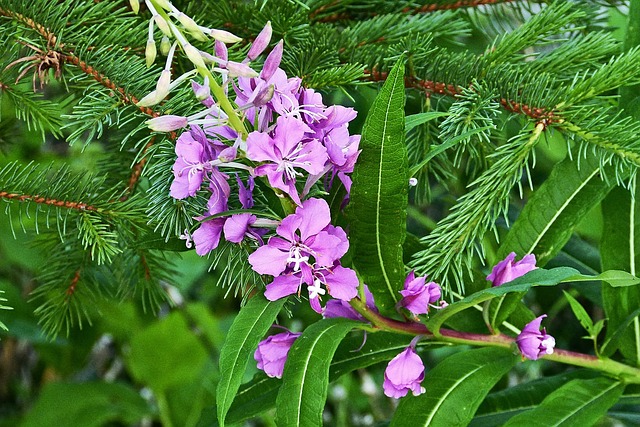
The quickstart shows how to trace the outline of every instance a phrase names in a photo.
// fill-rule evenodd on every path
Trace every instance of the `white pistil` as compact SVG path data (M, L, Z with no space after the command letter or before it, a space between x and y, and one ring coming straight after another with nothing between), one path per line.
M315 278L312 286L308 286L309 298L312 299L316 298L320 295L324 295L326 294L326 290L321 287L322 283L319 279Z
M301 248L296 246L291 248L289 252L289 256L286 261L288 265L288 263L294 263L293 269L295 272L300 271L300 264L304 263L308 263L310 257L306 256L302 256L301 252Z

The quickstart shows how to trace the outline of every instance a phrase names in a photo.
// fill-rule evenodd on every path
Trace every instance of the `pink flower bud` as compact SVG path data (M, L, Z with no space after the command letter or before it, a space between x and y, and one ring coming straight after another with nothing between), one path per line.
M273 97L275 89L273 84L267 86L260 90L253 101L253 105L256 107L261 107L268 103Z
M516 343L520 351L524 357L531 360L535 360L545 355L553 353L555 345L555 338L547 334L545 328L540 329L542 319L548 316L545 314L538 317L526 325L516 339Z
M263 68L260 74L260 77L265 80L269 80L277 70L281 62L282 57L283 53L283 42L281 39L278 43L266 58Z
M229 32L224 30L214 29L209 29L209 36L213 38L217 41L225 43L232 43L230 44L236 43L242 40L241 38Z
M187 126L188 122L187 118L182 116L172 115L161 115L163 116L155 117L145 122L152 131L163 132L170 132Z
M247 55L247 57L250 61L256 58L265 50L269 43L272 35L272 28L269 20L265 26L256 38L252 44Z
M523 257L523 259L514 263L515 256L516 256L515 252L511 252L505 259L496 265L486 279L492 282L493 287L498 286L511 281L535 269L536 269L536 260L534 254L529 254Z
M146 45L145 52L146 66L149 67L153 64L156 58L157 53L155 41L153 39L149 39Z
M228 51L226 46L223 41L217 40L216 39L215 46L215 56L225 61L229 60L228 59Z
M383 389L386 396L394 398L400 398L406 395L410 390L414 396L422 394L426 390L420 385L424 378L424 366L422 361L415 351L413 344L391 360L387 366L384 375Z
M299 333L284 332L279 334L273 335L260 342L257 349L254 354L254 358L257 362L257 367L262 370L270 377L282 378L284 367L289 350L295 341L301 334Z

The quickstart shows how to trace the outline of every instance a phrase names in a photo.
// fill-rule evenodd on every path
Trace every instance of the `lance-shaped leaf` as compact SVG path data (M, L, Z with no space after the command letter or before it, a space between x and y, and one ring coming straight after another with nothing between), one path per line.
M640 271L638 267L640 261L640 208L638 199L640 195L637 191L634 198L628 190L617 188L611 192L602 205L604 224L601 246L601 255L603 268L625 270L636 276ZM621 325L627 322L627 317L640 306L640 285L617 287L607 283L602 284L603 305L608 322L607 333L607 338L611 338ZM629 323L627 329L617 341L620 351L626 358L636 361L640 360L640 321L637 317Z
M322 426L322 414L325 404L328 389L330 364L337 347L346 334L360 323L342 318L334 318L319 321L308 327L294 343L288 354L283 374L282 384L276 402L276 424L283 427L292 426Z
M329 381L332 381L349 372L391 359L406 348L410 343L411 337L388 332L369 333L364 345L358 350L361 344L350 340L341 342L335 352L329 371ZM268 377L260 372L249 382L241 386L227 414L227 423L239 423L255 416L275 406L278 389L282 384L282 380ZM418 342L418 348L427 346L436 347L442 345L429 341Z
M571 236L575 228L589 211L611 191L612 184L601 180L599 160L595 155L590 154L583 158L577 159L565 159L554 167L548 179L538 188L520 213L500 247L497 258L502 260L511 252L516 252L519 258L531 252L536 255L536 265L542 266L559 253ZM522 294L512 294L491 303L489 318L492 325L495 329L508 317L522 298Z
M585 369L581 369L557 375L523 383L489 394L479 407L469 427L500 427L511 418L520 413L535 408L550 394L571 380L576 379L590 379L600 376L596 372Z
M404 58L401 58L394 66L375 100L365 121L360 146L362 150L352 176L353 182L349 207L350 239L354 256L353 262L360 276L374 295L378 306L383 312L391 310L398 300L404 279L404 266L402 258L402 246L406 231L406 211L408 200L408 164L407 151L404 140L404 106L405 102L404 85Z
M258 295L253 298L242 308L232 324L225 342L221 350L219 366L222 375L216 391L217 413L220 425L224 425L226 415L241 384L247 364L258 344L272 324L286 300L284 298L274 302L267 301L263 296Z
M608 378L601 377L593 379L574 379L546 397L537 408L522 413L510 419L503 427L527 426L534 427L546 427L550 426L561 427L586 426L591 425L605 414L609 408L617 402L624 389L624 384Z
M391 427L398 426L423 426L438 427L467 426L472 418L476 410L491 389L517 362L519 358L507 349L491 348L482 348L457 353L447 358L426 374L423 382L426 392L418 396L408 396L402 399L392 420Z

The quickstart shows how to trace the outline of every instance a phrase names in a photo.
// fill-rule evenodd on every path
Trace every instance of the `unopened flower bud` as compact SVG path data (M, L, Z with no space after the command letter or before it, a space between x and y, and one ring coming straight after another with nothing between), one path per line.
M172 34L168 24L165 19L161 16L157 14L153 16L154 21L157 26L162 32L165 35L169 37L173 35Z
M229 32L224 30L214 29L209 29L209 36L213 38L218 41L225 43L232 43L230 44L236 43L242 40L241 38Z
M160 77L156 86L156 91L163 100L169 93L171 81L171 74L170 70L166 69L161 72Z
M164 98L159 97L157 92L158 91L154 90L148 94L141 99L139 101L136 105L140 107L149 107L158 104Z
M149 67L153 64L156 58L157 53L155 41L153 39L149 39L146 45L145 52L146 66Z
M163 55L167 56L169 52L171 47L171 42L168 36L163 36L161 40L160 47L160 51Z
M161 115L163 116L156 117L146 121L147 126L153 131L162 132L170 132L187 126L188 122L187 118L182 116L172 115Z
M272 28L269 20L265 26L256 38L252 44L246 57L250 60L254 60L256 58L265 50L269 43L272 35Z
M130 5L134 14L138 14L140 6L140 4L138 0L129 0Z
M267 57L264 64L263 68L260 74L260 77L265 80L269 80L271 78L278 68L282 59L283 51L283 41L281 40L274 48Z
M185 29L190 32L201 32L200 28L198 26L192 18L185 14L181 12L175 15L175 16Z
M210 88L205 78L205 84L201 85L195 81L191 82L192 86L192 90L193 90L197 100L202 101L210 97Z
M190 44L186 43L188 44L183 45L183 50L184 48L185 53L191 62L197 67L206 68L205 62L199 50Z
M253 105L258 108L263 106L269 102L273 98L275 87L271 84L261 89L253 101Z
M237 150L235 147L231 146L231 147L226 148L219 154L218 159L222 161L223 162L230 162L236 159L237 157Z
M226 64L226 68L229 72L229 77L245 77L250 78L257 77L258 73L246 64L236 62L232 61L228 61Z
M219 58L223 60L228 60L228 51L226 46L223 41L216 40L215 45L215 55Z

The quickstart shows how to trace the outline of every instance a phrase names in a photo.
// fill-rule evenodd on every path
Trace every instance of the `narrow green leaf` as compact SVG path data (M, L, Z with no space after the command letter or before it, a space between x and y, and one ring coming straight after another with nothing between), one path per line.
M341 341L350 330L358 326L359 322L349 320L342 318L334 318L319 321L308 327L299 338L295 341L288 354L283 374L282 384L276 402L276 424L283 427L290 426L322 426L322 414L325 404L329 381L329 367L335 351Z
M391 359L405 349L411 341L411 337L386 332L368 333L365 344L357 351L361 344L350 340L341 342L335 353L329 369L329 381L332 381L349 372ZM256 416L265 411L274 407L278 390L282 383L280 379L270 378L260 372L249 382L241 386L228 412L226 422L231 423L238 423ZM433 342L421 341L417 347L432 346Z
M273 302L268 301L262 296L256 294L240 311L233 322L221 351L219 364L221 375L216 394L217 414L220 425L224 426L225 418L242 381L249 359L260 341L271 326L287 299L283 299Z
M402 399L392 420L391 427L398 426L421 426L438 427L467 426L471 420L476 410L492 387L518 362L519 358L510 351L505 349L491 348L480 348L457 353L445 359L426 375L423 383L426 389L424 394L417 396L408 396Z
M640 207L638 202L639 192L633 195L627 190L623 188L615 188L605 200L602 205L602 209L604 224L601 245L601 255L603 271L613 269L628 271L631 275L636 276L639 272L637 267L640 262ZM640 286L617 287L610 283L602 283L603 308L608 319L607 338L611 338L614 332L623 324L630 314L640 306ZM628 326L626 331L619 339L619 350L628 359L640 365L640 320L636 317Z
M581 304L567 292L563 290L565 297L569 303L572 310L574 314L581 324L589 334L593 335L593 322L589 315Z
M404 266L402 256L402 246L406 231L406 212L408 201L408 164L407 151L404 140L404 106L405 102L404 85L404 56L394 66L375 100L365 121L360 146L362 150L352 176L353 182L348 213L351 227L350 240L354 257L353 262L360 276L374 295L378 306L383 312L392 310L399 298L399 292L404 280Z
M606 282L613 287L623 287L634 286L640 284L640 278L637 277L625 271L619 270L608 270L595 276L582 275L571 278L571 281L577 282L590 281L602 281Z
M574 379L546 397L537 408L524 412L510 419L503 427L513 427L525 425L529 427L561 427L588 426L593 424L600 418L605 415L607 410L616 403L625 388L623 384L608 378L601 377L593 379Z
M612 356L615 351L619 348L619 344L620 340L624 335L628 328L640 315L640 307L634 311L622 322L618 326L612 333L608 334L609 336L603 344L600 350L600 355L604 357L608 357Z
M523 383L489 394L479 407L469 427L496 427L501 426L513 416L536 407L550 394L571 380L578 378L582 379L593 378L599 375L595 371L582 369Z
M408 132L417 126L418 126L434 119L447 116L450 114L447 112L443 112L432 111L411 115L406 117L405 124L405 132Z
M449 318L458 313L477 304L514 292L527 292L531 287L538 286L554 286L565 281L569 278L576 275L577 270L567 267L560 267L549 270L541 269L536 269L510 282L497 287L490 288L479 291L468 296L461 300L449 305L445 308L439 311L426 322L427 327L432 333L437 334L440 328Z

